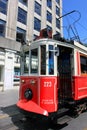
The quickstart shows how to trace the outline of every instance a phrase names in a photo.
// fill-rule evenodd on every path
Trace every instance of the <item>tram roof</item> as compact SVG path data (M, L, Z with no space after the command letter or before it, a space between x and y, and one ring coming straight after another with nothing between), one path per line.
M57 45L67 47L74 49L76 49L87 54L87 47L80 43L76 41L70 41L72 42L68 41L63 41L65 42L52 39L44 38L42 39L41 39L34 41L31 42L30 46L27 46L27 48L25 46L26 49L30 48L31 48L31 49L39 46L40 45L47 45L45 44Z

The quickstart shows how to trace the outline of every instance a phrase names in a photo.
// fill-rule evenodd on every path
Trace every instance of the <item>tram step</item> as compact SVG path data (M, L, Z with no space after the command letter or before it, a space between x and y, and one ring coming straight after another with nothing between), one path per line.
M57 123L61 125L70 121L71 120L73 119L69 116L67 115L66 115L62 117L58 119L57 118Z
M65 115L67 115L67 114L69 110L70 109L63 108L61 109L59 109L57 114L57 118L59 118Z

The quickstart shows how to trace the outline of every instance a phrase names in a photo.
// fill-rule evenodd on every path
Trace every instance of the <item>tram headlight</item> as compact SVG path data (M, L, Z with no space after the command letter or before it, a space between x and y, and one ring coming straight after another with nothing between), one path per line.
M24 95L26 99L31 100L33 96L32 90L29 88L26 90L25 91Z

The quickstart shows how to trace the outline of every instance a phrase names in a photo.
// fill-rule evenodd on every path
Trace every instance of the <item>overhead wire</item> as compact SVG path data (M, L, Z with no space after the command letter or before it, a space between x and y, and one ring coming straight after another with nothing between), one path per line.
M78 21L81 19L76 20L73 16L69 15L69 16L73 21L74 19L73 25L76 32L78 34L77 30L75 26L75 24L77 24L81 26L86 32L87 30L87 28ZM67 27L63 26L62 27L66 28L66 29L68 32L67 32L69 37L70 37L69 34L69 29L70 27L71 29L71 24L69 19L67 15L66 17L67 21L69 27L65 26ZM61 7L58 3L59 8L60 8L66 13L67 13L63 7ZM6 26L8 28L14 31L15 31L17 30ZM53 0L54 3L57 3L56 0ZM61 17L61 16L60 15L60 17ZM80 16L80 18L81 18L81 17ZM28 36L29 36L29 35L28 34ZM86 38L85 37L85 39L86 39Z
M76 10L76 12L78 12L80 16L79 19L76 20L72 15L66 16L67 22L67 23L71 25L71 24L68 18L69 17L73 20L75 21L74 24L75 25L76 23L86 31L87 31L87 28L79 22L79 21L81 17L81 13L80 12ZM63 12L67 13L67 10L66 12L64 8L60 6L60 7L63 11ZM74 28L77 34L78 34L78 32L75 26L74 26ZM69 32L67 32L68 34L69 36ZM86 37L85 39L87 39ZM82 39L81 41L83 41ZM69 26L69 25L68 24L68 26Z

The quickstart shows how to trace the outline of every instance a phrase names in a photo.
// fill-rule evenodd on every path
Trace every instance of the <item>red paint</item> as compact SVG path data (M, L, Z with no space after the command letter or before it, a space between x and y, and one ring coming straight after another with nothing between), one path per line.
M74 100L79 100L83 98L87 98L87 76L73 76L72 88L73 92L73 96Z
M37 103L38 103L38 78L25 76L21 76L20 80L21 78L20 91L20 99L25 99L24 94L24 93L27 88L31 88L33 92L33 99L31 99ZM35 83L33 84L30 82L35 81ZM24 81L22 84L23 79Z
M40 80L40 106L45 109L49 112L52 112L57 111L58 103L58 96L57 89L58 91L57 86L57 78L55 77L41 77Z
M59 81L59 77L53 76L50 77L50 76L37 77L21 76L20 94L20 98L17 104L18 107L28 112L29 110L29 112L33 112L39 114L41 114L47 116L52 112L56 112L58 109L58 99L59 101L58 97ZM79 100L85 98L87 98L87 76L73 76L72 79L72 90L70 92L72 91L72 96L74 100ZM32 100L26 100L24 96L24 93L27 88L31 88L33 93L33 97ZM60 88L62 87L60 84ZM68 83L68 80L67 81Z
M81 53L77 52L77 75L81 75L81 71L80 62L80 54Z
M54 77L50 76L52 77L37 77L21 76L20 79L21 79L20 90L20 98L18 103L17 104L18 107L26 111L26 110L30 112L35 112L41 114L45 115L44 114L45 112L47 116L47 112L50 113L48 112L53 112L57 111L58 107L58 96L57 79L59 78L52 76ZM33 93L33 97L31 101L30 99L30 101L25 99L24 94L24 93L27 88L30 88L31 89ZM32 107L36 107L37 108L32 108Z
M41 39L44 38L48 38L46 37L51 38L52 38L52 30L47 30L47 28L45 28L40 31L40 35L38 37L37 36L35 40ZM44 36L44 34L45 34L45 35Z
M43 114L44 116L48 116L48 112L35 103L36 102L24 100L19 100L17 104L18 107L26 111L27 111L39 114Z

